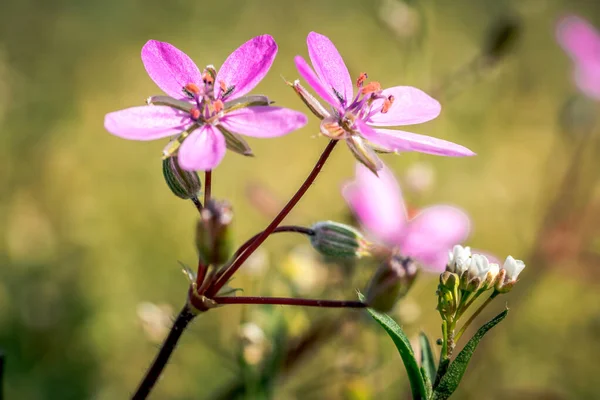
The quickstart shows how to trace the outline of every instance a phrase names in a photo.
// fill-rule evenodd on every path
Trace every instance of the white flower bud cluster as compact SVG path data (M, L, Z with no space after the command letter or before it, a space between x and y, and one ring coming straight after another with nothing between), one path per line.
M458 274L461 284L461 289L466 290L471 292L489 289L493 287L497 292L504 293L510 291L516 282L520 273L525 267L523 261L514 259L511 255L507 257L502 267L495 263L491 263L486 256L479 254L472 254L470 248L456 245L449 254L449 261L446 268L447 272Z

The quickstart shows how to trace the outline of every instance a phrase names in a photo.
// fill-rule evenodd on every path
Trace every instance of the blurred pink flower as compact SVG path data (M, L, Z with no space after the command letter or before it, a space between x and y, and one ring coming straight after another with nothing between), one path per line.
M169 97L159 95L157 103L167 105L152 105L129 108L107 114L105 118L105 128L116 136L133 140L150 140L179 135L178 159L182 168L188 170L210 170L217 166L225 155L226 141L223 130L249 136L267 138L284 135L305 125L307 120L304 114L284 108L269 106L267 98L260 96L259 106L250 98L246 101L241 97L254 88L268 72L277 53L277 45L271 36L263 35L254 38L243 44L228 57L218 72L210 65L202 73L191 59L184 53L168 43L150 40L143 47L141 57L149 76Z
M322 118L321 133L334 139L344 139L357 158L372 170L379 170L384 166L372 151L368 156L372 162L366 162L357 153L356 148L362 149L363 139L367 140L373 148L393 152L412 151L445 156L473 156L473 152L463 146L431 137L398 130L375 128L375 127L420 124L436 118L441 110L440 104L421 90L408 86L397 86L382 90L381 85L377 82L366 83L367 77L366 73L361 73L356 82L357 92L355 96L352 81L345 63L333 43L325 36L312 32L307 37L308 52L313 67L312 69L301 55L294 58L299 73L321 98L331 106L330 111L319 104L315 107ZM294 84L296 91L300 94L301 88Z
M561 19L557 25L556 32L557 41L568 54L575 64L574 73L575 82L579 89L586 95L596 100L600 100L600 33L591 25L583 19L574 15L570 15Z
M416 259L427 270L433 272L443 272L448 261L448 255L454 245L462 243L468 236L470 231L470 220L466 213L460 209L446 205L436 205L425 208L409 219L398 182L386 166L379 171L379 178L374 175L361 165L357 163L355 180L343 185L342 194L348 204L365 230L375 239L388 246L399 248L402 254Z

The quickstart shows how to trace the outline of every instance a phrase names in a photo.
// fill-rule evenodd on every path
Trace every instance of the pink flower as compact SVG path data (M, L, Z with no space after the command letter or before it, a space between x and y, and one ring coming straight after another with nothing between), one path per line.
M375 172L383 167L372 148L389 152L413 151L444 156L473 156L473 152L463 146L431 137L398 130L384 129L378 127L419 124L434 119L439 115L441 107L438 102L420 90L410 86L397 86L382 90L381 85L377 82L367 82L367 73L361 73L356 82L357 94L344 61L332 42L325 36L312 32L307 37L308 52L313 68L300 56L296 56L295 61L299 73L321 98L329 104L330 108L325 108L296 81L290 84L314 113L321 118L321 133L333 139L344 139L357 159Z
M379 171L379 178L374 175L361 165L357 164L355 180L345 184L342 190L343 196L365 230L376 240L390 247L397 247L403 255L411 257L420 262L425 269L434 272L443 272L448 261L448 255L452 250L454 245L461 243L468 237L470 230L470 221L466 213L457 208L445 205L437 205L424 208L412 218L408 217L399 185L390 170L384 167Z
M244 96L256 86L268 72L277 52L277 45L270 35L262 35L249 40L232 53L217 72L213 66L207 66L202 73L187 55L168 43L151 40L143 46L141 57L150 78L169 96L150 97L148 106L133 107L107 114L105 118L105 128L116 136L133 140L150 140L178 135L177 139L170 144L165 151L165 156L177 155L182 168L188 170L210 170L217 166L225 155L226 146L247 155L250 151L245 142L237 134L265 138L281 136L305 125L307 121L303 114L289 109L269 106L269 100L263 96Z
M575 82L582 93L596 100L600 100L600 33L591 26L588 22L577 16L572 15L562 18L559 22L556 29L557 41L561 46L569 55L575 64L574 75Z

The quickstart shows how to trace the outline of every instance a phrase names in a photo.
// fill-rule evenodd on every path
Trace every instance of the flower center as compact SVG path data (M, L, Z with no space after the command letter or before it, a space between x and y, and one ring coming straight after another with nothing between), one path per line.
M367 73L362 72L356 80L358 91L356 96L350 105L345 108L344 112L339 119L339 124L349 131L355 130L355 120L360 119L366 121L374 115L378 113L387 113L392 106L395 97L391 95L384 95L380 83L376 81L367 82L368 77Z
M228 87L224 81L218 81L220 91L215 99L214 88L216 75L216 71L214 67L210 65L204 69L202 76L202 81L200 85L193 83L186 84L183 88L183 92L189 97L191 101L195 102L195 107L190 110L190 117L196 122L213 124L221 117L224 109L224 99L232 93L234 86Z

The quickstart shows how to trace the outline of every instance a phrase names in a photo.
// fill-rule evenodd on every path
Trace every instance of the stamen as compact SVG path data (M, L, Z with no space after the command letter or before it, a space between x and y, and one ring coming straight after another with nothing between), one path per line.
M227 87L224 81L222 80L220 80L219 83L220 88L222 93L225 93L227 91Z
M199 119L199 118L201 114L200 110L197 108L192 108L190 111L190 113L191 117L195 120Z
M373 81L364 86L361 91L362 94L365 95L378 92L381 91L381 85L379 82Z
M220 100L215 100L217 101L213 102L213 106L216 113L217 113L221 112L224 108L224 103Z
M384 101L384 103L380 112L384 114L388 112L392 105L395 99L393 95L389 95Z
M196 96L200 95L200 89L196 84L192 83L189 83L184 86L184 90Z
M361 88L368 77L367 73L366 72L362 72L357 79L356 83L356 87Z

